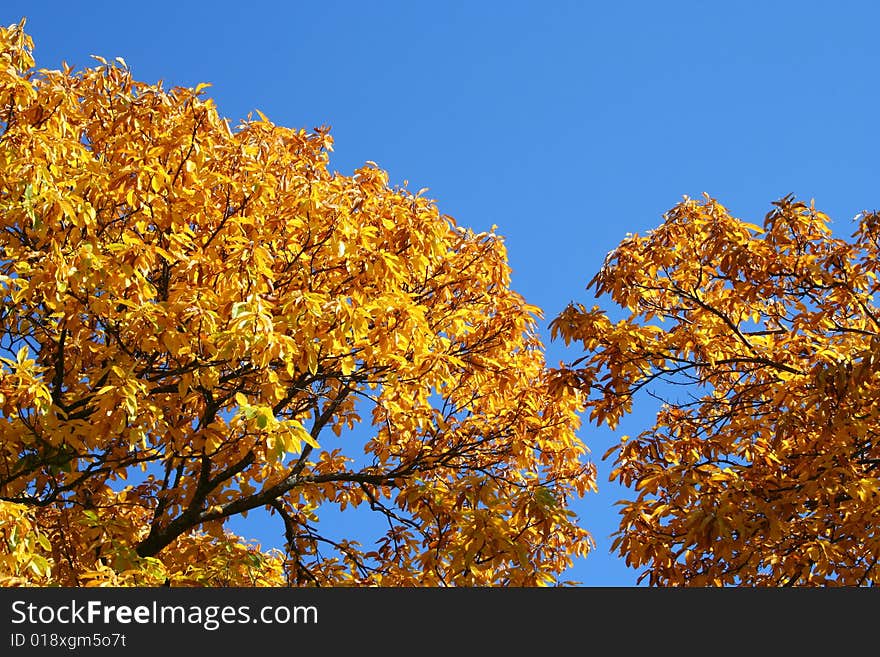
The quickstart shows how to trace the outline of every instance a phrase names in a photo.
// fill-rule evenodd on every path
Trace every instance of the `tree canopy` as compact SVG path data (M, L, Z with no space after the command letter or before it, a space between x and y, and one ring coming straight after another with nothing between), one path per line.
M205 90L139 82L121 58L85 69L37 70L24 21L0 32L0 586L170 585L175 586L527 586L564 584L564 572L595 545L572 508L574 500L596 489L596 470L579 435L582 417L615 430L637 404L656 404L654 422L610 448L612 479L628 490L612 548L652 586L799 586L870 585L879 580L880 436L880 213L862 212L848 238L834 235L828 215L790 195L777 200L761 225L741 220L710 195L677 203L654 230L625 237L587 286L610 307L573 303L550 322L550 337L578 350L567 365L548 367L538 325L543 313L514 290L503 237L461 227L428 197L399 186L373 161L346 175L330 169L330 128L296 129L276 125L259 111L234 126L220 115ZM246 531L269 520L278 531L276 545L261 547ZM328 520L341 512L357 520L342 528Z
M880 437L880 309L876 304L880 266L880 214L861 212L850 240L832 236L829 218L813 206L787 196L774 203L761 226L737 219L714 198L699 200L686 198L666 214L662 225L644 235L629 235L609 256L589 286L598 297L609 297L622 317L616 320L600 307L573 304L552 322L553 335L581 345L585 354L558 373L557 385L587 391L590 418L614 427L647 392L661 401L654 425L609 450L616 466L611 477L637 493L623 503L614 548L653 585L867 585L880 579L878 534Z
M387 174L371 162L347 176L329 170L330 133L278 127L261 114L232 128L204 94L204 86L168 89L136 81L122 59L83 70L34 70L31 40L20 23L0 30L0 477L0 582L4 585L550 585L593 544L570 507L570 500L593 489L595 473L578 436L580 397L575 391L553 393L536 324L541 312L510 288L510 270L502 237L461 228L422 194L390 186ZM375 544L323 532L320 515L327 508L362 507L384 526ZM261 510L276 518L282 549L264 549L228 530L228 520Z

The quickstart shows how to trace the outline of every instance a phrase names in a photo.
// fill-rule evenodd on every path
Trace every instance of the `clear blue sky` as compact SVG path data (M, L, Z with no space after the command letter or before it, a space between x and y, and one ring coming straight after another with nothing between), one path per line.
M330 167L346 174L370 159L389 172L393 183L427 188L442 212L479 231L496 224L506 238L515 289L546 312L543 327L571 300L592 301L584 286L626 232L645 232L684 195L711 194L743 219L760 223L771 202L788 193L810 200L835 220L835 232L848 237L853 215L879 206L876 132L880 54L875 45L880 6L872 2L715 2L461 1L167 2L52 2L48 0L3 0L0 18L5 25L27 16L39 67L90 66L89 54L124 58L138 80L190 86L206 81L221 113L236 122L257 108L275 123L292 127L331 126L336 143ZM613 503L626 493L606 482L610 466L600 456L624 433L634 433L652 421L644 406L614 432L585 425L581 434L599 468L601 492L575 506L583 525L593 532L598 548L567 575L587 586L632 586L637 575L608 550L618 515ZM575 356L557 344L547 344L550 363Z

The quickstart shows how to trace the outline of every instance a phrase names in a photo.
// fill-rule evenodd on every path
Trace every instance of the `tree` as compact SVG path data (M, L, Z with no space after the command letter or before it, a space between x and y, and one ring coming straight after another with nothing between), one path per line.
M601 308L572 304L552 322L552 336L580 343L586 353L558 373L557 385L587 391L590 419L613 427L631 410L638 392L649 392L660 400L654 425L606 452L615 457L612 478L638 493L623 503L614 548L655 585L863 585L880 580L878 518L880 335L880 311L876 304L880 263L880 214L862 212L850 241L833 237L827 215L789 196L777 201L761 227L734 218L723 205L707 196L701 201L686 198L665 215L663 224L643 236L629 235L609 256L590 284L597 297L609 296L624 316L615 322Z
M326 128L309 131L278 127L261 114L232 129L199 87L169 89L135 81L122 59L84 70L33 70L32 43L22 23L0 30L0 296L0 537L3 541L0 580L3 584L340 585L551 585L592 542L568 504L594 487L594 470L577 435L579 396L552 395L536 323L540 311L511 290L505 247L499 235L462 229L420 193L390 187L387 175L371 162L348 177L328 170L332 140ZM328 507L368 509L385 527L374 546L362 546L357 535L338 538L323 533L319 515ZM228 519L267 509L278 522L281 548L264 550L227 530Z

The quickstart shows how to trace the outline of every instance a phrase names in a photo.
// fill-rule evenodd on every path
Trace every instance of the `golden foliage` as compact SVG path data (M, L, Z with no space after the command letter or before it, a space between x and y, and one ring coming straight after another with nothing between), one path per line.
M200 87L165 89L135 81L122 60L81 71L35 70L23 23L0 30L0 296L0 536L6 540L0 573L5 583L84 585L162 584L211 585L549 585L592 544L569 508L569 501L594 487L593 466L582 462L586 449L577 437L579 396L551 394L535 322L539 311L513 292L502 238L463 229L423 196L389 186L387 175L371 162L348 177L328 170L329 133L277 127L261 114L232 130ZM388 530L372 548L323 534L318 516L326 506L370 508ZM286 539L285 550L263 552L226 531L226 520L257 509L270 509Z
M862 213L851 241L832 237L828 216L790 196L779 200L760 227L737 219L708 195L701 201L686 198L666 214L664 223L644 236L630 235L610 255L590 285L598 296L609 296L625 317L613 322L603 310L573 304L552 322L552 335L583 345L585 356L558 373L556 385L588 391L591 419L613 426L633 408L633 397L642 389L664 399L653 426L607 452L616 458L612 478L638 491L635 498L623 502L615 548L654 585L864 585L879 580L878 504L880 343L880 314L876 302L880 261L880 214Z

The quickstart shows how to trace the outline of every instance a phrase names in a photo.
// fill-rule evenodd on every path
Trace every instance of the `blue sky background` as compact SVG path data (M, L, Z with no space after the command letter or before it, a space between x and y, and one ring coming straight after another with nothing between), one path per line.
M90 54L124 58L138 80L190 86L207 81L221 114L236 122L257 108L277 124L294 127L329 125L336 144L330 167L346 174L370 159L389 172L393 184L409 181L409 189L429 188L441 211L479 232L496 223L507 244L515 289L545 311L544 332L551 364L577 355L550 341L546 324L572 300L592 302L585 285L626 232L645 232L684 195L710 194L743 219L760 223L771 202L790 192L832 216L836 234L849 237L853 215L878 206L876 119L880 102L876 37L880 5L870 2L738 2L441 1L187 2L54 2L47 0L3 0L0 21L8 25L27 15L38 67L91 66ZM608 550L618 520L614 502L627 493L607 482L610 466L600 456L625 433L635 433L652 421L647 401L614 432L586 425L581 433L599 467L600 491L574 507L597 542L597 549L566 576L589 586L632 586L638 575Z

